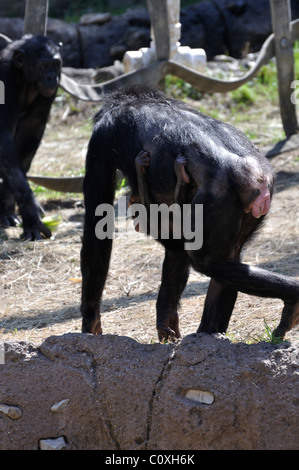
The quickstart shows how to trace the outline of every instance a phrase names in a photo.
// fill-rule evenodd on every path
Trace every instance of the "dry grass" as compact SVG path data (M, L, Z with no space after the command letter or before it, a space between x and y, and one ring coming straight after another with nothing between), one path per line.
M63 220L52 240L33 243L19 241L20 229L6 230L0 248L1 295L0 302L0 328L2 339L28 340L39 343L47 336L81 331L81 322L79 308L81 287L79 262L84 209L75 203L82 200L82 194L72 198L67 195L62 201L44 202L47 215L61 213ZM160 281L163 250L155 241L136 234L131 223L128 236L116 239L114 243L110 271L104 294L102 321L104 333L128 336L145 343L157 340L155 328L155 302ZM299 278L298 234L299 228L299 170L299 150L273 158L272 163L278 174L277 190L268 220L244 253L244 261ZM80 131L82 122L77 115L70 115L65 125L61 125L61 117L64 110L59 108L51 122L32 169L32 173L76 174L84 165L85 150L88 139L88 130ZM240 341L261 337L265 330L264 320L272 329L279 321L282 304L279 300L255 298L240 293L229 327L229 338ZM180 314L181 333L184 335L195 332L199 324L209 278L192 271L182 299ZM287 335L288 339L294 341L299 339L298 327ZM125 221L122 221L122 231L126 230Z

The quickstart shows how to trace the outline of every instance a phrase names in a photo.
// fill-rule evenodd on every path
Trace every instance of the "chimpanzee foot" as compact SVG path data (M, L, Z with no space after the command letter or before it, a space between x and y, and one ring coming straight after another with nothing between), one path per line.
M177 334L175 331L168 327L164 326L161 326L157 328L158 334L158 338L161 343L168 341L174 342L178 339L180 338L180 334Z
M7 228L17 226L20 222L20 221L17 216L14 213L10 214L5 214L7 215L1 214L0 219L0 226L4 228Z
M282 312L281 320L277 328L273 331L273 335L275 338L279 338L283 339L287 331L291 330L295 326L299 324L299 300L295 301L285 301L284 308Z
M158 337L160 342L170 341L174 342L178 339L182 337L181 336L179 329L178 317L177 314L175 315L170 315L166 318L164 317L163 321L161 321L157 322L157 327Z
M99 320L98 320L93 327L92 332L95 335L101 335L102 333L101 321Z
M94 320L90 320L85 318L83 318L82 323L82 333L90 333L95 335L99 335L102 334L101 320L98 318Z

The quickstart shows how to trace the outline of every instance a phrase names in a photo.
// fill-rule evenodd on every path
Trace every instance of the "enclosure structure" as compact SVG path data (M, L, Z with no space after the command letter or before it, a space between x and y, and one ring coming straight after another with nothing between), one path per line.
M121 77L93 88L93 93L90 87L84 87L72 84L70 79L62 75L62 81L61 86L78 98L93 101L101 101L105 92L127 84L146 81L156 84L167 74L171 73L185 80L202 91L215 92L225 92L235 89L252 78L257 72L271 57L276 56L281 114L284 129L287 137L299 131L295 104L291 101L292 85L294 78L294 66L293 43L295 39L299 37L299 21L291 22L291 11L290 0L270 0L273 31L274 35L269 37L262 48L255 67L241 79L229 81L216 80L196 72L197 66L204 58L204 51L180 48L180 25L179 20L180 0L147 0L149 14L151 20L153 40L152 47L154 54L148 64L132 73L128 73ZM48 0L26 0L26 7L24 33L45 34L47 29ZM128 55L127 59L134 67L134 56Z
M203 50L195 50L180 47L180 0L147 0L148 9L151 21L152 42L150 48L126 53L124 59L126 73L118 77L96 85L81 85L62 72L60 84L61 88L73 96L81 100L95 102L101 102L106 94L126 85L149 83L157 85L169 74L176 76L191 84L195 88L205 92L219 92L224 93L236 89L250 80L256 75L259 69L275 56L277 60L277 71L279 87L279 97L282 123L287 138L266 152L268 157L299 146L299 130L296 112L296 103L291 99L294 83L294 63L293 44L295 40L299 38L299 19L291 22L291 13L290 0L270 0L273 32L264 43L259 53L255 66L241 78L226 81L214 78L206 75L200 71L205 60L205 54ZM26 0L26 7L24 33L46 34L47 24L48 0ZM51 178L29 175L29 179L37 184L56 190L68 192L81 192L83 177L63 178Z

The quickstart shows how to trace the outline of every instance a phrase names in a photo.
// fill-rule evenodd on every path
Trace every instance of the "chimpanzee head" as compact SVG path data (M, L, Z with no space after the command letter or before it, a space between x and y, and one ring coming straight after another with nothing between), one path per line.
M35 85L41 94L47 97L51 97L56 91L59 83L62 61L58 45L47 37L26 35L20 40L18 45L13 54L13 65L22 71L24 80Z

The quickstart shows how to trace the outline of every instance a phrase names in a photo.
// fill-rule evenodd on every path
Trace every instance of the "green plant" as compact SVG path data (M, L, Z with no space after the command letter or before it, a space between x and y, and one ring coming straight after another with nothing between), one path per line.
M182 99L190 98L196 100L200 100L202 93L199 91L193 88L190 84L179 78L168 74L165 78L165 85L167 93L173 97L177 99Z
M264 320L264 325L265 329L264 330L260 335L254 336L250 336L249 339L243 341L247 344L253 344L261 342L267 342L273 344L280 344L283 342L287 342L287 340L285 340L279 337L274 337L273 332L274 331L270 328L265 319ZM225 335L231 342L236 343L242 341L233 333L229 330Z
M237 107L246 107L255 103L257 99L257 97L255 89L249 84L245 84L231 92L231 96Z
M68 193L51 190L46 188L42 186L36 185L34 183L30 183L30 186L34 194L38 199L49 200L62 200L68 197L73 198L71 197L78 198L78 193Z
M272 329L270 328L265 319L264 318L264 323L265 329L263 333L259 336L255 337L251 337L251 340L247 342L250 343L255 343L263 341L273 344L279 344L286 341L279 337L274 337Z

